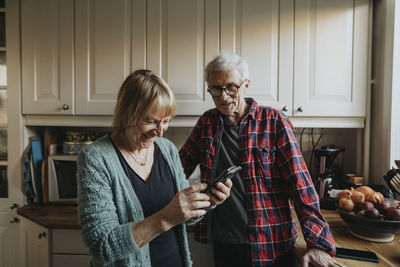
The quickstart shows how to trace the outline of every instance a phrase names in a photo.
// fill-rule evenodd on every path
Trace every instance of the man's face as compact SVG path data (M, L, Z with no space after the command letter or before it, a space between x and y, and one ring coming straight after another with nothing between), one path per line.
M216 107L221 113L227 116L233 116L239 112L242 117L244 112L244 107L246 104L244 97L246 92L249 85L248 81L243 81L241 73L236 69L238 68L234 68L226 71L217 71L209 73L207 82L210 89L215 86L224 88L229 85L233 85L240 86L238 90L236 95L230 95L226 93L226 90L222 90L221 96L214 96L212 97Z

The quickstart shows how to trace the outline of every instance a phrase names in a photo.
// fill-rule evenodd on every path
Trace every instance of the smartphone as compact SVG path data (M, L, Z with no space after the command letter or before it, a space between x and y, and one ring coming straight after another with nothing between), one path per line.
M223 182L227 179L230 179L242 169L240 166L233 166L226 169L214 180L210 183L204 191L206 193L210 193L213 187L219 182Z
M374 262L378 263L379 259L375 252L369 251L360 250L344 248L336 247L336 257L352 259L366 261Z

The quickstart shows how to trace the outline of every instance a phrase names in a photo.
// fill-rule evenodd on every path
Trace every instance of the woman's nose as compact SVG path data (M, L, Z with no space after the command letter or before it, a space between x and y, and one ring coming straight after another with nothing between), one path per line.
M157 130L157 135L160 137L164 136L163 135L164 129L162 123L158 123L157 125L156 132Z

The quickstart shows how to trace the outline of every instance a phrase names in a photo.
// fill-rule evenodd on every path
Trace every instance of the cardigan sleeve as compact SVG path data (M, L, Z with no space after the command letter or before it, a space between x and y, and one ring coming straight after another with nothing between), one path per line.
M104 156L92 149L92 150L81 152L78 158L77 178L78 180L78 210L79 220L82 227L82 234L83 240L89 248L90 254L94 257L96 261L105 264L126 258L133 253L138 255L140 250L134 241L132 235L131 223L121 225L119 222L114 198L111 187L111 180L109 174L105 165L102 161L106 160Z

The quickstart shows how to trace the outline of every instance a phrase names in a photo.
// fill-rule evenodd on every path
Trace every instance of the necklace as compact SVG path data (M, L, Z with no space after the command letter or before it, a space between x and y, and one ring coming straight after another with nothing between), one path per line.
M139 164L141 166L145 166L147 162L148 150L148 148L146 148L146 153L145 157L143 161L139 161L136 159L135 158L132 154L131 152L127 151L130 156L131 156L133 160Z

